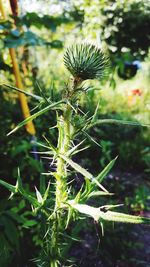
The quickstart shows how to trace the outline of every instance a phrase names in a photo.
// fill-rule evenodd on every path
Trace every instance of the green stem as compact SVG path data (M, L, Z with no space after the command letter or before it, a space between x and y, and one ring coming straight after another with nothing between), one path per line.
M63 116L61 116L58 123L59 123L58 130L59 128L59 132L58 145L59 153L64 154L65 154L68 152L70 145L71 136L70 132L71 124L70 126L71 114L71 107L68 105L66 105L66 110L65 108ZM67 199L67 171L66 164L62 158L58 158L57 161L57 172L56 191L56 203L55 208L56 210L61 208L66 201Z
M60 233L62 233L65 229L66 224L64 216L64 205L67 201L68 197L67 186L67 170L66 163L63 159L58 157L57 161L56 182L56 189L55 194L56 198L55 205L55 212L56 216L54 219L52 229L52 256L56 255L55 256L55 264L57 267L57 261L59 258L60 251L59 247ZM70 132L71 127L70 120L71 120L72 112L70 105L66 104L66 106L63 115L58 118L58 128L59 132L58 143L58 147L59 153L63 154L67 153L70 147L71 135L71 130Z

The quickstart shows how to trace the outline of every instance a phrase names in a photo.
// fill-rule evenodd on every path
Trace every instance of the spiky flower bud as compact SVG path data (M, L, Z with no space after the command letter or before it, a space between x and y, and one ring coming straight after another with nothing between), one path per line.
M81 81L89 79L99 79L103 76L106 69L107 64L107 60L101 50L101 49L92 44L85 43L83 44L79 44L73 45L67 49L64 55L64 63L67 69L68 69L75 79L77 79Z

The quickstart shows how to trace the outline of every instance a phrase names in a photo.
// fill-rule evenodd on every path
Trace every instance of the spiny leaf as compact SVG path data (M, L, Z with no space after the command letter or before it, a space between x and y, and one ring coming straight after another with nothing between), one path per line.
M78 164L73 161L64 155L62 154L60 155L59 156L65 160L68 164L78 172L80 173L85 177L97 184L103 191L108 192L97 180L97 179L94 178L92 174Z
M50 99L47 99L47 98L43 92L42 88L41 88L39 83L38 82L37 80L36 83L39 91L41 95L43 100L46 100L44 101L48 104L52 103L48 100Z
M32 196L27 192L23 189L22 189L18 191L20 192L20 194L26 199L28 200L30 204L31 204L35 207L40 207L41 206L40 203L39 204L35 197Z
M46 148L49 150L50 147L41 143L34 141L34 145L35 143L36 145L41 147ZM52 152L50 151L46 151L44 152L37 152L35 153L44 154L52 154Z
M112 168L117 158L116 156L116 158L109 162L109 163L100 173L96 178L100 183L101 183L106 176Z
M104 211L105 209L105 212L111 209L113 209L124 205L125 204L120 204L112 205L114 204L110 205L105 205L100 207L100 211Z
M66 224L65 229L67 229L70 221L72 217L74 211L72 207L69 206L68 211Z
M36 196L39 203L43 203L43 199L41 194L35 186L36 194Z
M95 191L91 192L88 196L88 198L89 198L97 196L103 196L114 195L114 193L112 193L101 191Z
M20 175L20 171L18 167L18 174L16 186L18 192L26 199L34 206L39 207L40 205L36 199L36 198L32 196L27 192L25 191L27 190L24 190L21 179Z
M85 214L94 218L95 221L98 221L100 217L100 213L101 213L99 208L92 207L88 205L75 203L74 201L69 201L69 203L70 205L81 213Z
M20 170L18 167L18 173L16 186L17 188L17 190L22 190L23 188L22 182L20 174Z
M96 118L100 104L100 100L99 100L94 113L92 117L91 123L95 121L96 119Z
M31 203L31 204L36 206L37 208L39 205L39 204L36 199L29 194L29 193L24 190L20 184L20 177L17 181L16 186L14 186L2 180L0 180L0 184L10 191L12 193L11 196L11 198L13 194L18 192Z
M50 149L54 152L57 153L57 148L55 148L55 146L50 142L51 141L47 139L45 135L43 135L43 137L48 144Z
M59 101L55 103L49 105L44 108L36 113L25 119L25 120L18 124L18 126L12 130L12 131L7 134L7 136L8 136L16 131L20 128L25 125L30 121L31 121L39 116L43 114L49 110L54 108L60 104L61 104L65 101L60 100L62 101Z
M105 213L103 212L100 217L105 220L110 221L126 223L141 224L150 224L150 218L143 217L131 215L126 214L117 212L108 211Z
M100 119L93 123L88 126L88 129L97 125L102 124L108 124L106 123L111 124L120 124L134 126L150 127L150 124L144 124L139 122L131 121L120 120L114 119Z
M28 96L30 96L40 101L44 99L43 98L37 95L30 93L26 91L13 86L3 83L2 85L1 83L1 85L10 89L12 89L19 92L24 94Z
M89 135L86 131L82 130L82 131L88 138L89 139L93 142L98 146L101 148L102 147L94 138ZM86 126L85 125L85 127L86 127Z
M22 183L21 177L20 175L20 171L18 167L18 175L16 184L15 188L16 186L16 192L19 192L23 197L29 201L29 203L37 207L41 206L40 205L36 199L36 198L32 196L25 190L24 189Z
M73 155L74 153L81 144L84 144L82 143L86 140L85 139L83 140L78 144L74 146L67 152L67 156Z
M80 149L76 150L71 154L74 155L83 151L89 148L91 146L88 145Z
M47 199L49 194L50 185L50 182L49 180L48 185L44 194L43 200L43 204Z
M10 191L10 192L15 193L17 192L16 186L14 186L2 180L0 180L0 185L4 186L4 187Z
M95 221L104 220L109 221L126 223L141 224L150 224L150 218L143 217L131 215L125 214L124 213L108 211L104 212L99 209L101 208L96 208L88 205L82 204L76 204L75 202L71 201L69 201L69 204L80 212L89 216L93 217Z

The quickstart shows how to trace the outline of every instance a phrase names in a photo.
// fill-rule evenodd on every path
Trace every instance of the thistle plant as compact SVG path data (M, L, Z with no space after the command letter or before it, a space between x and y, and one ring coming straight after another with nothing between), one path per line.
M50 98L46 99L43 97L28 93L14 87L6 85L10 88L14 89L32 96L39 102L38 106L41 109L22 122L7 135L11 134L30 121L50 110L56 111L58 137L57 146L51 143L51 141L46 139L47 145L38 144L47 150L41 153L47 156L51 162L51 166L56 169L54 171L50 170L45 175L49 178L46 184L46 190L40 186L40 190L36 189L35 193L28 193L23 187L19 171L16 185L11 185L0 179L0 184L4 186L11 191L11 198L17 193L22 195L32 206L33 214L40 215L41 221L41 230L43 242L40 255L36 260L37 266L52 267L63 266L67 266L67 262L65 254L66 240L66 232L71 222L79 219L81 215L92 217L94 221L100 223L103 230L103 225L104 221L109 221L129 223L141 223L150 224L150 219L111 211L119 205L107 205L99 207L94 207L86 204L90 198L112 195L108 191L102 184L103 180L114 165L116 158L111 161L96 177L90 172L73 160L73 156L86 148L84 144L85 135L79 142L79 133L81 138L95 122L94 117L89 118L81 112L78 106L78 100L81 93L87 89L83 81L91 79L101 79L107 68L107 60L102 51L97 46L86 43L84 44L76 44L67 49L64 55L64 63L66 67L72 75L70 81L64 89L63 98L56 102L52 102ZM79 191L75 190L71 182L75 177L75 173L80 173L84 178L84 182Z

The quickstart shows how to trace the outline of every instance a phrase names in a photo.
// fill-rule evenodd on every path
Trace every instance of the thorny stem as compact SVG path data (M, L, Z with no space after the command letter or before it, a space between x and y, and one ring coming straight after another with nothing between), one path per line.
M65 108L63 116L62 115L59 119L58 125L59 124L58 128L59 130L58 145L59 153L67 155L65 154L68 152L70 144L71 136L70 129L71 127L70 122L72 111L71 113L71 108L67 103ZM63 204L66 202L67 198L67 173L67 169L66 164L62 158L58 158L57 161L57 172L56 191L56 203L55 208L56 210L62 208Z
M53 238L52 242L53 248L51 248L52 250L52 254L55 255L55 266L58 266L57 260L59 257L60 252L59 245L59 241L60 235L58 234L65 230L65 226L64 212L64 205L67 201L68 197L67 188L67 169L65 161L61 158L59 156L57 160L56 181L56 189L55 194L56 198L55 205L55 211L56 217L54 218L52 230L52 238ZM71 126L70 122L71 120L72 112L71 108L69 104L66 104L66 106L62 116L58 117L58 129L59 133L58 140L58 149L60 154L66 154L68 151L70 146L71 136ZM50 266L52 267L52 263Z
M64 206L68 199L67 185L67 181L68 173L66 163L63 159L58 156L57 161L56 179L55 202L55 217L53 222L52 231L52 239L51 254L54 260L52 264L50 262L50 267L54 267L54 262L56 267L59 266L58 260L60 255L60 249L59 245L60 237L60 233L64 232L66 226L66 222L64 214L65 214ZM71 89L67 97L67 99L68 103L65 104L65 107L62 115L57 118L58 134L58 143L57 147L59 152L58 154L62 154L66 155L68 151L70 148L70 146L72 135L71 131L72 127L71 123L72 111L71 105L67 104L71 101L74 95L78 86L81 82L81 80L74 77L73 81L72 82Z

